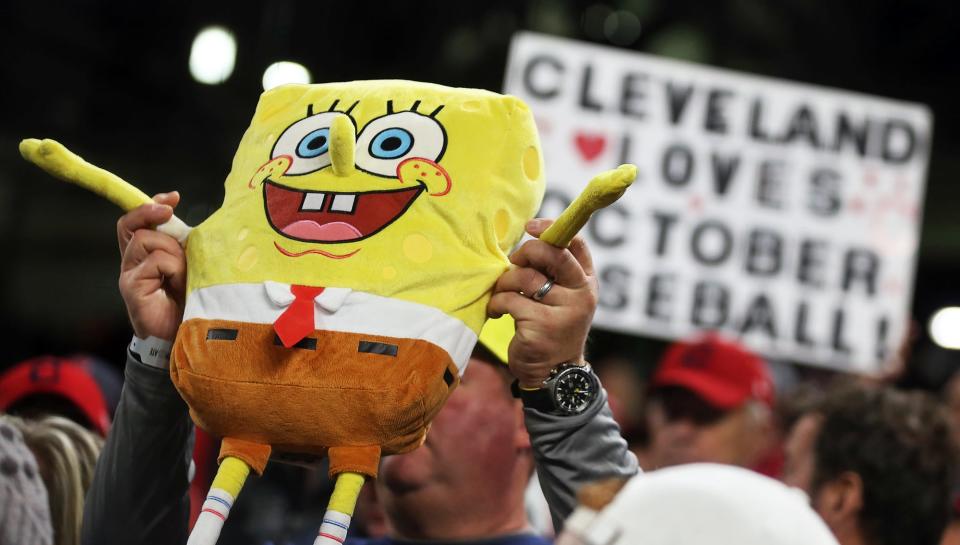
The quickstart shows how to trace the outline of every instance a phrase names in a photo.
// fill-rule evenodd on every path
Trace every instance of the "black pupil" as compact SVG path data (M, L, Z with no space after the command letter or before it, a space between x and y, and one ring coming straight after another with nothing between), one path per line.
M326 146L327 139L325 135L317 135L309 141L306 146L308 150L315 151L322 148L325 144Z
M398 137L392 136L387 138L382 142L381 146L384 151L392 151L398 149L401 145L401 139Z

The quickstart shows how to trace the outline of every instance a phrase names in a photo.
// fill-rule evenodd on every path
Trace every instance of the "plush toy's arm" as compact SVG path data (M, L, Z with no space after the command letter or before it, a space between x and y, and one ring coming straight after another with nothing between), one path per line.
M120 207L126 212L145 204L153 202L145 193L112 173L90 164L54 140L24 139L19 146L21 155L50 174L60 179L87 189L105 198ZM176 238L183 245L191 228L174 215L168 222L158 227L157 229Z
M560 215L555 222L540 235L539 239L561 248L568 246L570 242L589 219L594 212L611 204L617 200L633 182L637 174L637 166L630 164L624 164L613 170L607 171L595 176L581 193Z

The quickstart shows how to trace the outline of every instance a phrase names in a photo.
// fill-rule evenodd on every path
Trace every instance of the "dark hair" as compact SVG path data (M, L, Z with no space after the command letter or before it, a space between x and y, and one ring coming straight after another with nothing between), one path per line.
M889 388L847 384L835 388L818 408L823 420L815 447L815 469L813 479L813 491L848 471L858 474L863 482L863 507L859 515L860 526L869 543L879 545L897 545L907 543L919 545L937 545L948 522L950 510L950 487L955 453L946 416L933 398L921 392L901 392Z
M478 342L474 348L471 357L484 362L490 365L496 370L503 380L506 395L512 399L513 397L510 386L514 380L513 376L510 372L509 367L503 362L490 350Z
M680 421L688 421L699 426L708 426L720 420L728 411L715 407L694 392L683 387L677 386L663 386L649 390L647 401L648 405L654 403L659 403L663 409L667 420L671 422Z

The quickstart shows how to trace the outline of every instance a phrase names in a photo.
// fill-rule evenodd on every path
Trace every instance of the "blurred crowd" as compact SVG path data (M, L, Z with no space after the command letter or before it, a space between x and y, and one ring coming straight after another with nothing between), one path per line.
M614 352L594 362L616 420L640 463L642 487L624 478L579 492L581 505L570 519L566 543L602 543L593 520L613 517L627 534L642 526L651 543L651 526L671 526L670 517L656 519L664 508L683 515L682 529L697 516L708 522L718 511L713 503L702 514L696 498L712 497L730 513L709 523L722 528L741 528L737 516L754 521L790 515L795 495L784 496L762 475L782 482L790 492L802 491L803 500L841 544L960 544L960 503L955 468L959 459L954 444L960 433L960 372L953 375L936 393L898 387L895 376L878 379L800 370L785 387L777 385L769 363L732 340L709 334L667 346L648 377L642 374L643 365ZM50 543L79 544L84 496L120 395L122 378L113 365L85 356L58 357L44 356L12 365L0 377L0 474L0 540L1 544ZM238 544L294 543L317 527L330 486L322 472L275 464L251 486L221 541ZM446 447L457 463L471 458L470 475L455 477L468 487L457 492L466 502L457 507L483 513L485 502L510 505L502 488L491 496L479 490L485 482L507 487L532 471L530 460L514 471L479 460L507 460L496 445L463 433ZM365 487L353 533L377 538L396 530L396 520L425 524L413 513L390 513L404 492L426 461L402 461L415 469L385 474L385 488ZM514 485L521 500L510 508L525 525L550 538L555 532L535 478ZM216 441L198 432L191 467L194 518L214 472ZM479 395L489 407L484 419L507 415L512 399L506 394L500 406L488 403L504 369L489 368L490 389ZM387 504L377 490L388 490Z

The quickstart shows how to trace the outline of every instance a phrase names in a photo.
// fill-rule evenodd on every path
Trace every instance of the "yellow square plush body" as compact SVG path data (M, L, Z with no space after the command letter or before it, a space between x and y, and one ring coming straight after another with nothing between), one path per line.
M264 93L235 157L221 208L191 232L187 243L188 289L184 320L175 343L171 373L199 425L230 440L221 455L238 455L257 469L266 461L252 445L270 445L275 455L331 455L331 472L354 471L375 476L379 455L407 451L421 444L429 422L459 380L483 323L491 287L508 266L507 254L540 204L544 188L538 138L531 113L519 99L483 91L401 81L372 81L335 84L283 86Z

